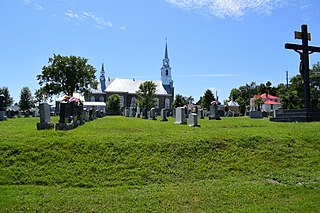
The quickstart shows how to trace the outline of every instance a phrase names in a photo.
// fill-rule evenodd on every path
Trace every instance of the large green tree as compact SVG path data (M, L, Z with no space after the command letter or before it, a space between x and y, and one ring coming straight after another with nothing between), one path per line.
M211 90L209 89L207 89L204 94L203 98L202 99L202 107L208 109L206 110L210 110L210 106L212 101L214 101L214 96Z
M144 83L140 84L139 89L137 92L137 99L139 106L146 110L145 111L149 110L153 107L155 106L156 102L155 96L156 90L156 85L154 82L150 81L145 81Z
M183 96L180 94L176 94L175 99L173 102L173 106L174 108L181 107L182 107L188 104L187 98Z
M34 105L33 99L30 89L27 87L23 87L21 91L20 96L19 106L20 110L25 111L29 111Z
M48 60L49 65L42 68L42 74L37 75L37 79L40 85L48 96L55 95L63 93L72 97L74 92L78 92L87 94L90 93L90 88L97 88L98 83L95 76L96 70L95 68L87 63L89 60L81 57L71 56L61 56L60 54L56 55L54 53L54 56Z
M108 97L106 104L107 109L108 113L115 115L120 114L120 96L117 94L112 94L112 95Z
M0 94L3 94L5 96L6 100L6 107L10 107L13 103L13 99L10 95L10 93L8 87L2 86L4 87L0 88Z

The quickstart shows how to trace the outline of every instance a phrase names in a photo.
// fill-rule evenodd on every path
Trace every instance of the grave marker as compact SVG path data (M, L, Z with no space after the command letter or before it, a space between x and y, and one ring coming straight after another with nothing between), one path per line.
M52 122L50 122L50 107L48 103L41 103L39 106L40 119L40 123L37 123L37 130L50 129L54 128L54 123Z

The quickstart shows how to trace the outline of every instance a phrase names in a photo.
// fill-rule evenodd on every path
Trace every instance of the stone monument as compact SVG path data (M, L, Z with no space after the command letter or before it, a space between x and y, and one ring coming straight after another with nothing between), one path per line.
M192 113L190 114L189 115L189 126L192 127L200 127L200 125L198 123L198 115L196 113Z
M4 95L2 93L0 96L0 121L6 120L6 99Z
M39 105L40 121L41 122L37 123L37 130L50 129L54 128L54 123L52 122L50 122L50 107L48 103L42 103Z
M175 124L186 124L186 119L185 114L186 108L184 107L177 107L175 110L176 119Z

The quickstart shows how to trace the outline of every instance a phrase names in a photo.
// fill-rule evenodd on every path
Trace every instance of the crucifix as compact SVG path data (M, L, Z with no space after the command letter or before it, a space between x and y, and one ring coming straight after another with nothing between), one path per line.
M299 53L300 57L300 73L303 79L304 85L304 107L308 109L309 107L310 109L310 87L309 66L309 54L316 52L320 53L320 47L310 46L308 45L308 41L311 41L311 35L312 34L308 33L307 25L301 25L301 32L299 32L295 31L295 39L301 39L302 41L302 45L286 43L285 45L285 49L291 49Z

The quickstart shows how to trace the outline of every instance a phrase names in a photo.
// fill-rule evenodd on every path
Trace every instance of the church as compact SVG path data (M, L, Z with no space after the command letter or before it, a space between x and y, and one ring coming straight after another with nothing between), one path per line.
M173 82L171 74L171 68L169 62L168 51L168 47L166 42L165 48L165 52L164 57L162 61L161 74L161 80L156 81L152 80L121 79L117 78L112 79L109 77L106 78L106 74L104 68L104 64L102 64L100 75L100 82L99 86L97 90L91 89L91 95L85 97L85 102L106 102L111 95L116 94L120 95L120 103L121 111L127 108L133 107L137 107L137 95L136 93L139 89L139 85L147 81L152 81L156 86L156 103L155 108L158 113L163 108L169 109L167 111L172 111L172 104L174 97L174 91Z

